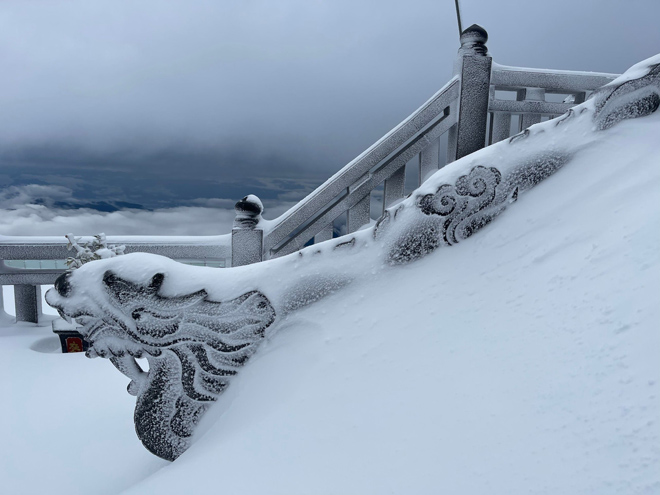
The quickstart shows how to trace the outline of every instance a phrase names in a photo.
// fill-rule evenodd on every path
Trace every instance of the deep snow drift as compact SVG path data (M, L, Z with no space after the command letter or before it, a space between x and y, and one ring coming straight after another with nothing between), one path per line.
M134 488L130 493L176 493L211 486L229 493L402 493L530 493L567 494L652 493L660 490L660 367L657 360L660 283L660 142L660 114L622 123L605 132L597 146L582 153L571 164L525 195L482 232L452 248L441 250L416 263L382 272L288 318L205 418L208 431L181 458Z
M492 224L457 246L442 249L410 265L377 270L324 300L287 316L205 417L195 444L172 465L148 455L134 435L132 423L133 398L124 392L127 381L107 362L51 352L58 344L46 329L13 326L3 332L0 348L3 377L0 392L10 406L0 412L3 443L2 484L7 493L160 493L201 493L205 489L234 494L528 493L573 494L653 493L660 490L660 367L657 360L660 283L660 114L623 122L597 135L567 166L525 194ZM481 151L478 159L502 159L500 146Z

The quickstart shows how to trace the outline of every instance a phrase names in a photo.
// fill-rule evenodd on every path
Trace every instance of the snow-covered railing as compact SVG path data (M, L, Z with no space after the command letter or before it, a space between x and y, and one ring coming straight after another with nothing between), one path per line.
M217 261L231 260L227 265L238 266L286 255L307 245L332 239L336 230L336 224L345 214L347 234L355 232L405 196L406 166L417 166L418 186L436 170L446 164L517 133L534 124L561 114L585 100L591 92L616 78L613 74L521 68L494 64L486 46L487 32L475 24L463 32L452 79L416 111L279 218L266 222L261 219L262 205L257 197L251 195L236 203L237 216L229 243L229 236L199 237L111 237L112 242L126 244L128 252L138 251L164 255L178 260ZM66 259L65 239L0 238L0 260L12 260L9 264L0 261L0 285L15 285L17 316L28 321L34 321L38 312L38 284L50 284L63 270L63 266L52 266L37 270L15 267L17 261L28 260L32 263ZM371 214L371 197L382 184L382 209ZM441 156L442 136L446 135L446 156Z
M15 312L18 321L38 322L41 312L41 285L51 284L66 270L65 259L72 254L67 249L66 237L0 236L0 288L5 285L14 285ZM122 244L126 246L125 252L143 252L161 255L191 264L207 266L228 266L231 262L230 240L228 234L218 236L109 236L108 241L115 244ZM5 308L2 299L2 290L0 290L0 312Z
M429 100L405 120L278 219L266 224L260 221L260 202L253 196L254 219L246 226L237 225L233 232L233 266L242 265L289 254L307 245L331 239L335 230L333 224L340 216L346 214L346 232L353 233L371 221L371 194L379 185L384 184L382 209L372 216L377 217L391 205L403 198L406 166L414 162L419 168L419 185L439 167L519 132L534 124L562 114L572 107L584 101L591 92L617 78L615 74L519 68L494 64L485 44L488 38L486 30L474 24L464 31L454 70L455 76ZM440 157L440 137L447 132L446 159Z
M459 95L459 81L455 77L429 100L400 124L328 180L279 219L277 224L264 238L264 248L269 257L282 256L302 248L309 239L319 242L333 238L333 221L343 213L347 211L347 232L352 233L370 221L370 194L379 184L384 184L383 209L404 197L405 165L418 155L419 177L420 182L438 168L439 152L438 146L439 138L457 122L456 113L452 109Z
M512 132L512 116L518 116L518 122L513 122L513 126L516 133L542 121L561 115L577 104L584 102L589 93L617 78L616 74L545 70L510 67L494 64L491 74L488 109L490 114L488 144L492 144L510 136ZM502 96L514 97L508 99Z
M512 208L519 198L544 180L575 165L577 152L596 148L608 141L608 129L628 119L645 119L653 125L660 103L660 55L636 65L613 83L597 90L592 98L555 119L544 122L475 155L464 157L431 177L405 200L387 209L375 225L257 266L231 269L219 277L216 270L185 266L161 257L139 254L100 259L59 277L45 299L65 317L77 319L80 334L88 343L87 356L106 358L130 380L127 391L136 397L135 430L146 449L165 459L174 460L190 447L195 430L202 416L223 393L262 344L294 312L352 284L404 264L412 263L438 249L450 249L473 235ZM256 231L250 227L259 224L260 202L248 196L238 204L237 230ZM575 186L577 191L585 190L578 177L578 183L563 180L563 187ZM147 358L148 368L141 367L138 358Z

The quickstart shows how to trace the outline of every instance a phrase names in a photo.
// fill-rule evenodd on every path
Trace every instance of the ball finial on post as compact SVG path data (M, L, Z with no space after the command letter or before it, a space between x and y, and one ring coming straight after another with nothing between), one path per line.
M460 37L461 47L462 50L468 50L476 54L485 55L489 54L485 43L488 41L488 33L484 28L476 24L473 24L462 32Z
M255 228L261 219L261 214L263 211L263 205L260 199L255 195L248 195L238 201L235 205L236 216L234 222L234 228L251 229Z
M240 266L262 261L263 257L263 230L257 227L262 218L263 205L259 198L255 195L248 195L235 204L236 218L235 216L232 232L232 266Z

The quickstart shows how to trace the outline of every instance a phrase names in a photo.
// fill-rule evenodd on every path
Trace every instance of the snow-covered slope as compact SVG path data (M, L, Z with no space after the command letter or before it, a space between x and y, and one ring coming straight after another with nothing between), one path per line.
M651 117L624 122L608 131L607 138L523 197L493 224L458 246L443 249L414 264L384 271L290 317L205 418L208 431L180 458L130 490L129 494L200 492L205 487L231 494L325 494L524 493L573 494L658 493L660 489L660 303L660 113Z
M42 330L13 326L0 337L1 390L5 405L0 411L3 448L0 478L7 493L127 493L334 494L528 494L620 494L660 492L660 303L660 111L651 116L618 123L577 154L567 166L526 193L491 224L457 246L440 249L418 262L375 271L334 295L286 317L204 418L195 444L174 463L163 462L144 451L132 430L133 398L124 392L127 381L104 360L85 361L83 356L43 353L56 343ZM482 160L502 148L481 151Z

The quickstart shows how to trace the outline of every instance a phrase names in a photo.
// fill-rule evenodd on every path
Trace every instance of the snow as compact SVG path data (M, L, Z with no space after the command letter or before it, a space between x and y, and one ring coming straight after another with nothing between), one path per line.
M199 245L230 245L230 234L223 235L205 236L142 236L135 235L127 236L118 235L107 237L108 241L118 244L136 244L140 243L147 244L176 244ZM66 245L67 241L63 236L6 236L0 235L0 244L19 244L23 243L32 244L59 244ZM80 236L84 240L91 240L93 236Z
M660 282L660 166L660 111L648 117L626 121L596 133L585 114L554 128L555 121L534 125L526 138L489 147L438 172L424 187L431 189L464 173L466 164L482 163L506 170L507 160L543 150L568 149L574 157L561 170L524 194L490 225L457 246L440 249L421 260L404 266L385 266L365 249L349 251L313 248L266 263L220 271L179 265L155 256L134 254L87 264L74 272L101 275L110 263L119 275L146 280L159 268L178 281L163 286L172 293L184 293L205 285L220 300L257 285L278 308L290 308L273 326L265 342L203 419L193 446L172 464L148 454L135 436L132 419L134 400L125 390L128 380L104 360L57 354L57 339L45 328L6 324L0 335L1 395L9 405L0 411L3 446L0 480L6 493L150 493L313 494L548 493L605 495L660 492L660 368L657 361ZM291 289L330 270L335 283L352 280L338 292L298 310L289 306ZM366 246L372 229L359 231L357 244Z
M493 70L502 70L514 72L539 73L544 74L550 73L554 74L571 75L594 76L598 76L616 78L618 74L587 71L566 70L556 69L533 68L512 66L500 64L493 61L492 66ZM647 61L644 61L634 67L640 66ZM646 68L648 65L642 67ZM639 75L635 76L639 78Z
M106 362L87 360L83 354L59 354L59 339L48 328L23 324L3 329L0 339L0 369L3 377L0 381L0 393L4 399L1 414L2 461L0 465L0 477L3 493L20 494L49 493L65 494L115 493L134 484L157 470L164 462L154 457L143 448L134 433L132 415L135 400L126 393L126 381Z
M485 230L452 249L443 249L414 264L383 271L289 317L206 417L206 431L180 459L126 492L134 494L196 492L209 487L237 494L340 493L344 494L419 493L549 493L577 494L656 493L660 488L659 349L660 237L660 170L658 166L660 119L658 115L643 121L627 121L613 128L604 142L528 193Z
M652 65L660 64L660 54L657 54L639 62L632 66L623 74L622 74L608 84L607 85L608 87L617 86L629 81L642 77L648 73L648 68Z

